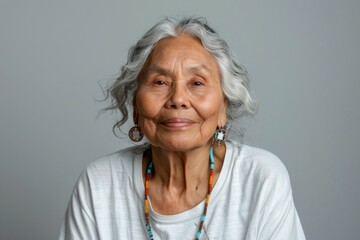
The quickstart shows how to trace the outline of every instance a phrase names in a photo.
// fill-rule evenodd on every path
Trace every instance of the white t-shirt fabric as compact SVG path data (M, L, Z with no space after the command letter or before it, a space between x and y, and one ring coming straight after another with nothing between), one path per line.
M270 152L261 149L239 144L232 142L226 142L226 152L224 162L218 179L212 191L201 239L276 240L304 240L305 236L294 204L289 177L286 169L280 160ZM92 240L99 239L104 240L131 239L142 240L149 239L145 225L144 206L144 189L142 170L142 153L132 148L128 148L102 158L89 164L79 178L71 197L60 233L59 240L73 240L81 239ZM150 204L150 221L155 239L164 239L179 240L194 239L197 231L204 208L205 200L192 209L173 215L163 215L154 211Z

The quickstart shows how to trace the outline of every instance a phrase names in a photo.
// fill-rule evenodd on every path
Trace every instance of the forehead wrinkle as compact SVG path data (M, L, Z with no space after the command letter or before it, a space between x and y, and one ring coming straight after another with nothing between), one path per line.
M211 69L209 69L206 65L202 64L199 65L187 68L188 71L192 73L196 73L199 72L204 71L204 70L208 72L212 72Z
M145 69L146 74L148 72L152 72L159 73L165 75L171 75L171 71L170 70L160 66L156 64L151 64L150 66Z
M152 64L144 70L146 71L144 72L153 72L169 76L170 75L172 75L172 71L169 69L163 67L156 64ZM195 66L193 66L185 68L185 71L191 73L196 73L204 71L208 72L212 72L206 65L202 64ZM182 63L181 65L183 65Z

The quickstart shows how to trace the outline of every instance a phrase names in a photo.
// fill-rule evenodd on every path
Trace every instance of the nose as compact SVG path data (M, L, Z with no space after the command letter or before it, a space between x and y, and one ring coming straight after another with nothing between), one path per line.
M171 91L169 95L169 97L165 104L166 108L173 109L181 109L181 108L185 109L189 108L190 104L186 88L185 88L178 83L173 83L172 85Z

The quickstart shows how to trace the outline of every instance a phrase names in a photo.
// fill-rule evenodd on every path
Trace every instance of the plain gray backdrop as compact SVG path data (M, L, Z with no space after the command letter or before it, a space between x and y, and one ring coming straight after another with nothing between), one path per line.
M253 93L260 104L259 113L247 126L244 142L271 151L280 157L288 169L291 178L295 203L307 238L317 240L360 239L360 186L359 139L360 67L360 1L308 0L299 1L285 0L168 1L72 0L0 0L0 212L0 239L56 239L71 192L79 174L87 164L101 156L115 151L131 144L125 136L121 139L114 137L111 128L117 116L106 113L97 118L98 111L107 105L98 101L104 97L98 82L104 86L119 73L120 66L125 63L128 49L147 29L164 16L176 16L191 15L204 16L228 43L240 61L248 70L251 76ZM129 124L123 130L128 131Z

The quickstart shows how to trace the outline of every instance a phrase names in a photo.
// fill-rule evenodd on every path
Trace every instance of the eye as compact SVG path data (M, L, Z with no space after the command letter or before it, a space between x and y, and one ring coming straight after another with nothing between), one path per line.
M155 79L154 81L154 85L159 85L159 86L167 84L166 83L166 82L161 80Z
M190 84L193 86L203 86L204 84L205 83L201 80L195 80Z

